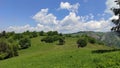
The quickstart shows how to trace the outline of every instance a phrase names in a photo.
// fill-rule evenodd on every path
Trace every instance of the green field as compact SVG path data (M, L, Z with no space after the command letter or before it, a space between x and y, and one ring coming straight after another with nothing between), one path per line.
M77 48L76 42L78 38L74 38L70 37L66 38L66 43L63 45L57 45L58 42L52 43L45 43L40 41L40 39L43 37L39 37L31 39L32 43L32 46L29 48L24 50L20 50L19 52L19 56L4 60L0 60L0 68L120 68L120 51L116 51L101 53L92 53L92 51L97 50L102 50L113 49L111 48L103 45L93 44L89 44L84 48Z

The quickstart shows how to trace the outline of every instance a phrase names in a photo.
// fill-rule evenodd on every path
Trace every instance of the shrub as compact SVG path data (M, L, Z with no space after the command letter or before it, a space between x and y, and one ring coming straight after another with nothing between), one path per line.
M59 45L64 45L65 42L63 38L60 38L59 41Z
M20 34L14 34L13 39L16 40L20 40L22 37L23 39L23 35L19 33Z
M34 38L38 36L37 32L35 31L31 32L30 31L29 38Z
M48 34L46 35L51 36L58 35L58 32L56 31L50 31L46 33Z
M40 36L44 36L44 31L40 31L39 34Z
M16 45L15 46L12 44L8 43L5 39L1 39L0 42L0 60L6 59L14 56L18 56L18 52L17 51L18 49ZM4 41L3 42L3 40L4 40Z
M41 39L42 43L43 41L47 43L53 43L54 42L54 38L51 36L46 36L48 37L43 37L45 38Z
M52 43L56 41L63 42L64 39L66 39L62 36L56 35L52 36L47 36L41 39L42 43L43 41L47 43Z
M92 44L95 44L96 43L96 39L91 37L88 37L88 42Z
M31 46L31 42L29 38L23 38L19 41L20 49L25 49Z
M84 47L88 44L87 43L86 39L82 38L80 38L77 42L78 46L78 49L80 47Z

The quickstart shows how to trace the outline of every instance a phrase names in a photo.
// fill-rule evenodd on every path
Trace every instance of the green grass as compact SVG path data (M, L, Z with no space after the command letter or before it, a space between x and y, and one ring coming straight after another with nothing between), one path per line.
M77 48L76 42L78 38L66 38L66 42L65 45L57 45L58 42L52 43L46 43L39 41L41 40L39 39L43 37L37 37L38 38L34 38L30 41L32 41L32 47L29 48L24 50L19 51L19 56L4 60L0 60L0 68L120 68L120 60L119 55L120 57L120 51L111 52L103 53L97 54L99 53L92 53L93 50L106 49L110 49L112 48L102 45L94 44L89 44L84 48Z

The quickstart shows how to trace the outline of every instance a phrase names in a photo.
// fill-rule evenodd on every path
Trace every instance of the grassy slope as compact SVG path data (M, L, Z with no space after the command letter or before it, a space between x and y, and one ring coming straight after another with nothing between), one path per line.
M21 54L17 57L11 58L6 60L0 61L0 68L95 68L99 66L100 67L105 67L120 66L120 60L119 55L120 57L120 53L119 51L106 53L100 54L95 54L91 53L92 50L103 49L109 49L109 47L104 46L95 44L97 45L88 44L88 46L84 48L77 48L76 43L77 38L67 38L66 40L66 44L62 46L55 45L57 44L57 42L49 44L49 43L47 44L43 42L40 42L40 37L38 37L33 39L32 40L32 47L29 47L31 48L24 50L22 50L18 53Z

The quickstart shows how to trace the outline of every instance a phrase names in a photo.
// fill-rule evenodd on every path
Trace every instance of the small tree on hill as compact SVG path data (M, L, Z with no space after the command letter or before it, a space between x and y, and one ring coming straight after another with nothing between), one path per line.
M59 41L59 45L64 45L65 42L63 38L60 38Z
M29 38L23 38L19 41L20 49L25 49L30 47L31 46L31 42Z
M39 34L40 36L44 36L44 31L40 31Z
M95 44L96 43L96 39L91 37L86 37L88 38L88 42L92 44Z
M81 38L77 41L78 47L78 48L81 47L85 47L87 44L87 40L83 38Z

